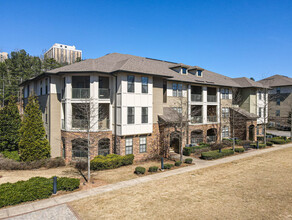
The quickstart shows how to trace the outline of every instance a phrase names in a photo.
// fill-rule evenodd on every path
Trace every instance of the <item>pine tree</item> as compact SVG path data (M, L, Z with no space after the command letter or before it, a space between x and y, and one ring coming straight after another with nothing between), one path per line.
M21 123L21 120L15 97L11 97L7 105L0 110L0 151L8 150L11 151L18 150L19 136L19 131Z
M49 143L45 136L46 136L45 128L44 127L42 118L42 114L39 108L39 104L35 96L30 96L28 103L25 108L24 118L20 130L20 140L19 145L20 157L22 161L31 161L43 159L50 157L50 148Z

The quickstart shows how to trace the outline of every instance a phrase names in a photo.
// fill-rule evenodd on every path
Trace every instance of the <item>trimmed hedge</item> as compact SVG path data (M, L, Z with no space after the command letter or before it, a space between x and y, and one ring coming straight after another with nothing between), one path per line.
M235 150L234 148L235 152L239 153L243 153L245 151L244 148L235 148Z
M157 172L158 171L158 167L156 166L151 166L150 168L149 166L148 172Z
M176 161L175 164L175 166L181 166L182 162L180 161Z
M8 158L19 162L20 161L20 157L19 156L18 151L3 151L1 152L5 158Z
M136 167L134 173L137 174L144 174L146 171L147 170L143 167Z
M0 208L6 206L11 205L15 205L24 202L47 198L51 196L53 192L53 179L51 178L37 177L33 177L26 181L19 181L15 183L5 183L0 185ZM64 191L72 191L78 188L80 184L80 180L78 179L63 177L57 179L57 189Z
M223 149L220 154L218 150L213 151L203 152L201 154L201 158L207 160L217 159L223 157L231 155L235 154L233 153L235 152L231 149Z
M133 164L134 156L133 154L123 156L114 154L109 154L105 156L99 155L100 156L96 156L92 161L91 159L90 165L92 170L99 170L112 169L127 165Z
M171 169L174 165L173 164L165 163L164 165L164 169Z
M269 146L273 146L273 143L271 142L266 142L266 145Z
M185 163L190 164L192 164L193 159L191 158L186 158L185 161Z
M272 139L269 141L275 144L282 144L289 143L283 139L277 138L279 139L274 138L276 139Z
M190 156L191 155L191 151L192 151L191 147L184 147L183 150L183 155L186 156Z
M257 149L257 144L255 143L253 143L249 145L251 146L251 147L255 149ZM259 144L259 149L264 148L267 146L264 144Z

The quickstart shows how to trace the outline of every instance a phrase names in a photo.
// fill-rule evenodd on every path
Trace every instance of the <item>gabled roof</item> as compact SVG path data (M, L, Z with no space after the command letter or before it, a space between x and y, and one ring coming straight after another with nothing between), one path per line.
M257 115L249 112L244 109L236 107L230 107L230 108L240 114L249 119L257 119L258 117Z
M190 83L194 83L210 85L216 85L230 87L242 87L237 83L233 79L223 75L203 69L198 66L193 66L177 63L149 58L117 53L111 53L96 59L90 59L79 62L69 65L54 69L47 72L47 74L60 74L71 73L94 72L99 72L107 74L112 74L120 71L137 73L146 74L154 76L166 77L170 80L185 82ZM184 75L178 73L172 69L175 66L182 66L182 65L187 67L191 69L202 69L202 76L200 77L195 75L191 73Z
M280 75L273 75L273 76L263 79L257 82L263 83L261 84L272 87L285 86L291 86L292 84L292 78L286 76Z
M268 86L266 86L259 82L257 82L245 77L240 77L242 78L233 78L234 81L240 85L240 87L245 88L268 88Z

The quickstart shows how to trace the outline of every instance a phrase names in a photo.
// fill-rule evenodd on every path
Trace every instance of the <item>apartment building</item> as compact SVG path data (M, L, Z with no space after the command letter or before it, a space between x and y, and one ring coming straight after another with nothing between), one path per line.
M50 58L54 58L57 62L62 63L72 64L72 63L76 62L77 58L83 59L82 58L82 52L81 50L77 50L75 46L71 46L62 44L55 43L49 50L45 52L44 57Z
M282 128L286 129L292 126L288 123L289 121L289 115L292 111L292 78L286 76L280 75L275 75L261 80L259 82L266 86L270 86L270 90L268 91L269 97L269 122L274 126L278 128Z
M4 62L7 58L8 60L8 53L6 52L0 52L0 62Z
M133 153L136 160L141 160L161 154L163 146L176 149L180 140L184 144L204 142L218 142L223 138L238 137L242 139L256 140L257 112L247 108L245 109L233 103L233 91L249 90L233 79L204 69L200 67L136 56L116 53L112 53L99 58L86 60L49 71L35 78L22 83L25 104L30 94L34 92L39 98L48 138L50 142L52 157L63 156L68 161L87 155L82 145L86 146L86 130L90 130L91 143L93 147L91 151L92 156L113 153L124 155ZM231 120L230 112L234 112L235 120ZM184 127L183 131L178 128Z

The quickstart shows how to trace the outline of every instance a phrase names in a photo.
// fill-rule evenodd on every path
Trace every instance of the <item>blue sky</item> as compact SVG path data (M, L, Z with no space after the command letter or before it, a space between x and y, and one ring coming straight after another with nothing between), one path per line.
M16 49L24 49L32 55L40 55L44 49L48 49L55 43L61 43L75 46L83 51L83 58L96 58L112 52L124 53L195 65L232 77L253 76L256 80L275 74L282 74L292 77L291 59L292 55L292 0L263 1L259 0L206 0L198 1L152 0L144 1L140 0L132 1L97 0L95 1L79 0L22 1L12 1L0 0L1 23L0 50L10 52Z

